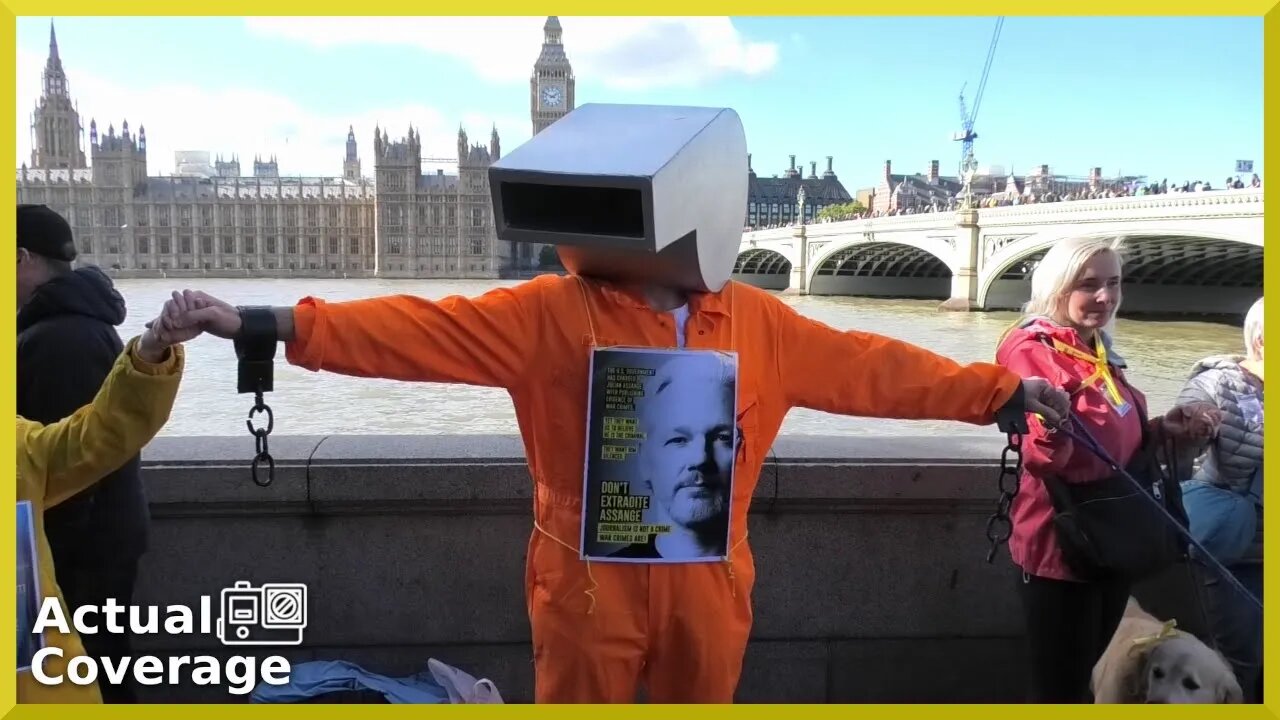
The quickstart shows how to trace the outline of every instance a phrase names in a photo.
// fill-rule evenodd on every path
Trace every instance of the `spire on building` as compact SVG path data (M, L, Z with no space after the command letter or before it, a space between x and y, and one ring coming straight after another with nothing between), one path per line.
M554 16L549 16L543 27L544 33L544 40L541 52L536 64L540 64L546 67L563 65L567 67L568 61L562 42L563 32L558 17Z
M51 19L50 32L50 46L43 79L44 96L47 98L56 97L69 99L69 93L67 85L67 79L61 61L56 39L56 33Z
M33 145L32 152L32 166L38 168L87 168L83 148L83 131L75 102L71 98L66 75L61 60L53 19L50 20L49 53L42 75L42 93L36 101L31 124Z
M50 24L50 43L49 62L60 62L56 37L54 22L51 17Z
M353 126L349 126L349 131L346 142L346 154L345 158L349 162L357 159L357 143Z

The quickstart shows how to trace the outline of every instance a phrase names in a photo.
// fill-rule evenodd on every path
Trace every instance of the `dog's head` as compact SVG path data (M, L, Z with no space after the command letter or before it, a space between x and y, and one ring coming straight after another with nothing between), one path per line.
M1232 669L1223 657L1192 635L1180 631L1134 647L1141 658L1135 665L1135 698L1141 702L1160 704L1237 704L1243 702L1243 692Z

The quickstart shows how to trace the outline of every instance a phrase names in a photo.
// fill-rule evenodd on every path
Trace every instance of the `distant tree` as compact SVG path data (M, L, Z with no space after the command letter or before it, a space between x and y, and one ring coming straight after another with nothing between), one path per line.
M853 217L866 211L865 206L855 200L837 205L830 205L821 209L818 214L818 220L837 221L852 219Z
M541 269L560 269L562 266L554 245L544 245L540 251L539 260L539 265Z

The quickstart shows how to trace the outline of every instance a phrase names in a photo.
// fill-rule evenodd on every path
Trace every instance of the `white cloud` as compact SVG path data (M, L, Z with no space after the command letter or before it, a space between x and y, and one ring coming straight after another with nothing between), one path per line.
M255 154L276 155L282 174L341 176L348 126L354 126L364 175L374 174L372 141L375 124L380 124L393 140L405 136L411 123L422 136L424 157L456 158L458 123L464 121L471 143L488 143L492 125L496 122L504 147L509 150L530 137L529 118L483 116L474 112L463 118L446 117L434 108L419 104L328 114L303 108L286 96L246 89L173 85L124 84L97 75L85 67L66 67L72 98L78 105L85 131L85 151L88 156L88 125L96 117L101 135L113 124L118 133L127 118L133 133L146 126L149 175L170 174L176 150L205 150L226 156L238 154L243 174L250 175ZM19 50L17 60L17 145L19 162L29 162L31 149L30 114L41 91L41 74L46 60L43 55Z
M728 17L560 17L565 48L576 77L621 90L642 90L665 87L694 87L726 75L756 76L771 70L778 61L778 44L745 39ZM259 18L245 18L249 29L262 35L305 43L322 49L354 45L403 45L463 60L483 78L500 84L527 81L541 47L545 17L344 17L305 17Z

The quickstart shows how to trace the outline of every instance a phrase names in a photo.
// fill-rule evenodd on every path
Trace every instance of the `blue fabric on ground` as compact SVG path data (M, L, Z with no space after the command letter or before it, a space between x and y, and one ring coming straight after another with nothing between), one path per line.
M405 678L392 678L368 671L352 663L344 661L314 661L292 665L290 681L277 687L261 681L250 696L250 703L293 703L335 692L368 690L381 693L390 704L448 704L450 700L448 692L434 680L429 670Z

